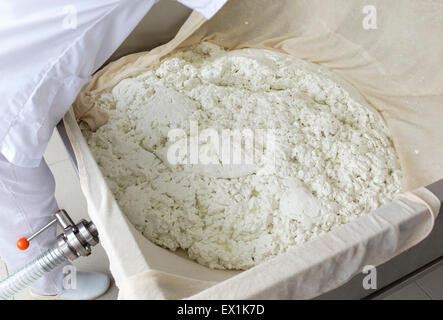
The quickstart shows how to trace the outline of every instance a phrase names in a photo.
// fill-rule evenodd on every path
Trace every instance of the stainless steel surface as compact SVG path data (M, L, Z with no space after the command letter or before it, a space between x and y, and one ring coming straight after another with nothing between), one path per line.
M82 223L77 224L78 233L78 237L82 237L82 242L92 246L96 245L99 241L98 238L98 234L97 230L95 226L92 222L87 222L83 220Z
M82 220L75 225L72 225L63 230L65 231L57 237L57 246L63 253L67 257L71 260L75 260L77 258L81 256L86 256L90 255L91 251L91 247L95 245L99 242L97 230L92 222L88 222L84 220Z
M62 210L58 210L55 214L56 218L60 225L63 229L66 229L75 225L75 224L65 210L61 209Z
M66 229L70 227L75 225L75 224L65 210L58 210L55 214L55 218L36 232L27 238L27 241L30 242L36 237L49 228L49 227L58 222L62 228L62 229Z
M53 219L53 220L44 226L39 230L35 233L29 237L27 239L28 242L30 242L36 237L47 229L54 224L57 223L57 219Z
M437 196L437 197L440 201L441 205L439 214L442 214L443 212L443 179L442 179L438 181L437 181L426 187L429 190L435 195ZM442 160L443 162L443 159Z

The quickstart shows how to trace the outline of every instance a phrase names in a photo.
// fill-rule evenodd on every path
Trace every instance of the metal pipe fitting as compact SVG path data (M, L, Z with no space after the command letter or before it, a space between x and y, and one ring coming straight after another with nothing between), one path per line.
M91 247L99 243L98 233L94 224L85 220L81 220L76 226L64 209L56 212L56 219L63 228L63 232L57 238L56 244L51 248L20 269L12 275L0 282L0 300L6 300L11 298L17 293L29 286L34 282L63 263L68 260L74 260L81 256L88 256L91 252ZM41 230L34 235L28 238L29 241L37 235L41 233ZM46 230L47 225L41 229Z

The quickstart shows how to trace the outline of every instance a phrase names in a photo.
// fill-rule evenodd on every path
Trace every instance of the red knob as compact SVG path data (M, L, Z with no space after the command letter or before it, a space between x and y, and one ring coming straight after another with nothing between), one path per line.
M17 242L17 247L21 250L25 250L29 247L29 243L27 239L25 238L20 238Z

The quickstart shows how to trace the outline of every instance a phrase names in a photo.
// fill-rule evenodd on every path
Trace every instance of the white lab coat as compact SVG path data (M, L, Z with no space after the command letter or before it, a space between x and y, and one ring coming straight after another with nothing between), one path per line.
M39 167L42 156L55 126L69 108L83 85L91 79L91 75L107 60L150 9L157 0L57 0L16 0L0 2L0 151L8 161L16 165L26 167ZM184 4L200 12L209 19L227 0L178 0Z
M150 9L157 0L45 0L0 0L0 210L0 256L5 260L12 271L50 247L55 239L56 228L53 227L33 240L26 252L20 252L16 247L17 238L29 236L51 220L53 214L58 207L54 195L54 179L42 157L55 126L66 112L83 85L91 79L91 75L107 60ZM32 286L40 294L55 294L62 291L62 271L60 267ZM178 0L210 18L227 0Z

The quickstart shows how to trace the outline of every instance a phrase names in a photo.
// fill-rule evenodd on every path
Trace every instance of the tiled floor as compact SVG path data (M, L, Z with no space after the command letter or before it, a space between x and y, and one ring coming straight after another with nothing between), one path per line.
M55 177L57 185L56 190L56 197L60 206L68 211L75 220L83 218L88 218L86 208L86 204L80 189L78 179L59 136L56 131L46 151L45 157ZM443 299L443 260L427 270L416 275L404 283L393 288L376 297L376 299L392 300L395 299L410 300L415 299L425 300L436 299ZM107 257L102 247L99 245L93 248L93 253L90 257L77 259L74 263L80 270L87 271L99 271L104 272L110 275ZM114 284L111 289L100 299L116 299L118 291ZM7 269L3 262L0 261L0 279L7 275ZM29 294L25 291L14 297L17 299L30 299Z
M403 283L388 290L373 299L390 300L443 300L443 259L441 259L437 262L432 264L432 266L426 268L426 269L411 276Z

